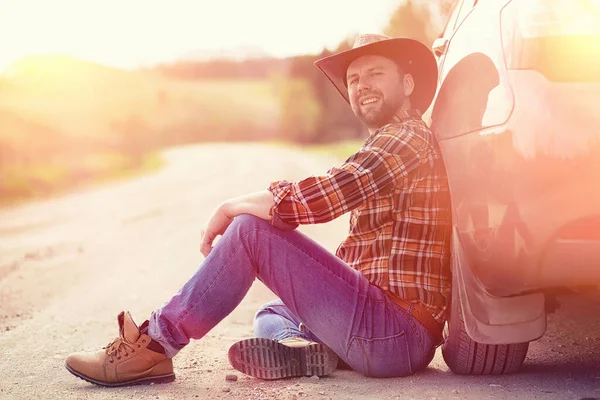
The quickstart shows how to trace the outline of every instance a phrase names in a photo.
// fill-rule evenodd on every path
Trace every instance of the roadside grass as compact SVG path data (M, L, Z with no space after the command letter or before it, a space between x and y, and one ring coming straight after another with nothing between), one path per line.
M288 115L280 94L291 86L297 91L287 95L294 97L304 87L270 80L243 80L181 81L149 73L124 71L65 57L40 56L22 60L11 69L10 77L0 76L0 199L0 205L12 204L51 196L94 183L127 178L161 168L160 149L172 143L180 144L208 141L230 142L240 140L240 132L252 135L251 139L258 141L272 140L285 131L287 140L299 139L285 129L296 125L292 121L285 125ZM301 146L297 144L286 144L303 150L344 160L361 147L361 140L348 140L330 144ZM306 108L298 109L303 121L307 119ZM311 131L309 124L303 130Z
M173 79L150 73L120 70L62 56L31 56L15 63L9 74L0 76L0 206L48 197L94 183L127 178L158 169L164 163L160 157L161 149L173 143L190 143L213 140L230 141L240 132L256 132L270 135L279 114L279 105L272 82L265 80L241 80L185 81Z
M9 206L33 200L51 197L100 183L105 183L128 179L159 170L163 166L164 162L159 152L151 152L136 159L119 153L104 152L85 156L74 163L57 162L53 163L41 163L25 166L15 166L4 170L0 184L0 206ZM364 141L355 139L324 144L303 146L293 143L279 141L269 142L271 145L297 149L318 155L324 155L336 158L341 163L360 148Z
M10 117L10 125L3 123L7 128L0 130L0 138L20 136L22 142L46 140L39 132L41 128L45 128L62 138L76 138L80 140L114 140L115 134L130 134L139 129L158 135L171 132L186 130L198 138L204 131L207 139L219 138L218 127L223 130L256 128L265 131L271 128L279 112L279 104L272 81L264 80L198 80L190 81L178 80L147 72L121 70L67 57L55 56L32 56L16 63L10 70L10 78L0 76L0 113Z
M338 141L324 144L312 145L301 145L294 143L279 141L268 142L272 145L279 147L283 147L292 148L319 155L325 155L334 157L338 159L342 162L346 160L350 156L359 150L363 144L365 140L353 139Z
M4 170L0 184L0 206L8 206L43 198L48 198L95 184L111 182L131 178L158 170L165 164L159 152L152 152L135 159L122 154L105 152L85 156L76 163L38 163L26 166L13 166Z

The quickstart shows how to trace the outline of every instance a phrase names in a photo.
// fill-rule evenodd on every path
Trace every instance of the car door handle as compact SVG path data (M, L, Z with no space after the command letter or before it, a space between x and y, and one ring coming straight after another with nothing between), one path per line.
M446 38L440 38L442 37L435 39L434 43L433 41L432 49L435 55L435 56L439 57L443 55L446 52L448 44L448 39Z

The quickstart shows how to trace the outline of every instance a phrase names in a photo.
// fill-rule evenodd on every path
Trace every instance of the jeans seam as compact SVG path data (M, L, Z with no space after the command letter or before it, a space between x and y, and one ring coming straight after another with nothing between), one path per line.
M157 324L157 327L159 331L159 335L161 335L157 338L149 335L151 339L157 341L159 344L163 341L160 339L164 339L165 343L172 348L176 350L176 353L180 351L183 347L176 342L173 338L168 329L164 329L159 325L161 324ZM166 349L167 351L167 355L170 359L168 352L168 349Z
M392 302L392 306L397 310L399 310L406 315L406 319L418 344L420 359L420 364L423 364L425 360L425 341L423 337L423 330L425 329L416 319L409 310L406 310ZM410 309L411 311L415 305L411 304ZM429 333L427 330L426 332L428 335Z
M363 356L366 360L366 368L367 376L371 374L370 358L367 356L363 341L358 338L357 336L353 336L352 342L357 341L360 347L363 354ZM346 358L349 359L348 355L349 349L347 349Z
M356 335L353 335L347 347L345 357L347 359L349 359L350 348L354 342L357 342L360 347L363 354L367 361L367 368L368 376L370 376L370 366L369 359L366 355L366 352L364 346L364 342L372 342L396 339L404 337L406 346L406 350L408 358L407 361L409 368L410 373L413 374L413 368L412 364L411 355L412 354L410 345L408 342L408 337L406 336L406 332L404 329L399 332L395 334L383 337L373 338L368 338Z
M265 231L268 235L276 237L290 246L304 254L311 259L325 270L335 277L349 288L354 289L353 285L352 285L340 276L332 271L328 268L320 261L314 258L313 256L297 246L292 242L281 236L274 233L270 231ZM357 297L361 299L366 301L366 300L374 302L385 302L385 300L374 300L370 299L368 295L364 294L357 294ZM355 336L353 336L348 342L346 349L346 355L348 354L350 346ZM336 256L335 257L339 260L345 264L349 268L353 268L350 266L341 259ZM364 278L364 276L361 277Z
M418 328L421 323L417 321L415 317L407 310L393 303L391 303L393 307L397 310L399 310L404 314L406 315L406 318L410 326L412 331L415 336L421 338L421 332ZM415 305L411 305L411 311L413 306ZM422 340L419 341L422 343Z
M228 261L221 269L209 287L205 291L203 295L184 313L184 315L179 318L175 323L176 326L189 315L194 308L204 299L206 295L215 284L218 279L224 272L228 268L235 256L239 250L243 246L240 239L240 242L232 254L231 258ZM247 236L259 230L256 228L248 232L241 238L245 240Z
M298 250L310 258L342 282L348 287L353 288L351 284L345 281L343 278L336 274L324 265L324 264L302 249L296 246L291 242L284 238L271 232L267 231L268 235L274 236L280 239L297 250ZM348 268L353 268L346 263L342 259L338 258L338 260L342 261ZM365 295L358 294L359 297L365 299L369 296Z
M286 339L292 337L292 327L293 325L288 320L284 318L285 332L285 337Z

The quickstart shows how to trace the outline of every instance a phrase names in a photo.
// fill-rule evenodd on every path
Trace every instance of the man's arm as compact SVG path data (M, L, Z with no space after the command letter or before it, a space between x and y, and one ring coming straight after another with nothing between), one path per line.
M233 218L241 214L250 214L263 219L268 220L270 219L269 213L274 204L273 196L271 192L267 190L261 191L241 196L228 200L222 204L223 210L226 214Z
M426 160L427 142L412 131L390 125L389 131L384 130L373 140L348 159L340 168L332 168L325 176L315 176L293 183L282 181L272 183L270 189L229 200L218 207L209 220L203 235L201 251L207 256L217 235L222 235L235 216L245 213L251 214L269 221L275 226L289 229L301 224L311 224L328 222L357 207L369 198L387 193L395 186L407 184L410 173Z
M214 240L218 235L222 235L235 217L241 214L250 214L266 220L270 220L269 213L274 204L273 196L270 191L266 190L249 194L230 199L221 204L212 214L201 234L201 252L206 258L212 249L212 245Z
M357 152L351 156L339 167L330 169L326 175L310 177L297 182L277 181L272 183L269 190L274 194L275 204L272 213L272 221L290 225L323 223L328 222L354 209L375 196L385 196L396 187L408 186L413 171L427 161L428 146L424 139L399 124L394 124L384 129L371 139Z

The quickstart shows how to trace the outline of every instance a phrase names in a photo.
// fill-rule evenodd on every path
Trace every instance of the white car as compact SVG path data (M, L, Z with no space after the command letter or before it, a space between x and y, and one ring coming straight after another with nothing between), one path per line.
M424 116L439 141L449 177L453 206L453 297L443 351L443 357L452 371L463 374L504 374L518 371L526 356L529 342L540 338L546 330L545 292L558 288L581 288L598 291L600 281L600 0L457 0L442 36L433 45L439 68L438 90L433 104Z

